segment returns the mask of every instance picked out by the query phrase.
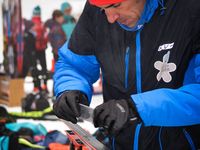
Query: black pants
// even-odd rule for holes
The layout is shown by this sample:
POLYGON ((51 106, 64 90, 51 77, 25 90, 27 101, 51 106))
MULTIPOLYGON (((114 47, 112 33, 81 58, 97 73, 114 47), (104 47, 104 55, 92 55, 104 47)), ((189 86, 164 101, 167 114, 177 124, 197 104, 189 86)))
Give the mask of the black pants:
POLYGON ((46 74, 47 72, 46 59, 46 57, 45 50, 41 51, 36 51, 36 59, 39 60, 40 64, 42 68, 42 73, 46 74))
POLYGON ((36 87, 40 87, 40 82, 39 75, 42 75, 44 78, 44 83, 46 86, 47 80, 47 72, 46 57, 45 50, 41 50, 43 51, 36 51, 35 55, 36 53, 36 59, 38 62, 38 59, 40 64, 42 68, 41 72, 40 70, 39 73, 35 73, 37 74, 37 76, 34 81, 34 85, 35 83, 36 87))

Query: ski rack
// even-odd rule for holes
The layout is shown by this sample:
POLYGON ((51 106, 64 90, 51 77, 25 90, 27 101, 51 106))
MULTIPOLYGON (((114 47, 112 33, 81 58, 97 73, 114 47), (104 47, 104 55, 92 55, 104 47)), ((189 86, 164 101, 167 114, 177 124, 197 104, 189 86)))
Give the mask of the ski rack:
POLYGON ((74 124, 68 121, 62 120, 69 128, 71 130, 67 130, 66 132, 70 141, 70 150, 72 149, 73 150, 109 150, 106 146, 99 141, 93 136, 82 128, 77 124, 74 124))

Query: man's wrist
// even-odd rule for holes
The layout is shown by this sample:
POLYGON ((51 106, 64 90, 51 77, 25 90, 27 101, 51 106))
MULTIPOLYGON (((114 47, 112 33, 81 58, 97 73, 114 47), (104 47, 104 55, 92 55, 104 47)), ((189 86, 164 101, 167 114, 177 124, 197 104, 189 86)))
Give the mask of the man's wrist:
POLYGON ((141 119, 137 110, 137 108, 133 100, 131 99, 133 98, 129 98, 128 100, 127 98, 127 103, 129 107, 130 113, 130 117, 132 118, 136 118, 134 119, 140 122, 141 122, 141 119))

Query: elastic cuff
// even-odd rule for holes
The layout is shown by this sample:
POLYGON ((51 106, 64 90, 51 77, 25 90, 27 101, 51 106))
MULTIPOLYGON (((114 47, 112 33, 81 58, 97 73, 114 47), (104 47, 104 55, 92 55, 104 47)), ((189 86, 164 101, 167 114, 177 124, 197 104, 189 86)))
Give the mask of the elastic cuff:
POLYGON ((127 101, 129 107, 131 111, 130 114, 138 118, 137 120, 138 122, 142 122, 141 118, 140 117, 135 104, 133 100, 131 99, 133 98, 129 98, 127 101))

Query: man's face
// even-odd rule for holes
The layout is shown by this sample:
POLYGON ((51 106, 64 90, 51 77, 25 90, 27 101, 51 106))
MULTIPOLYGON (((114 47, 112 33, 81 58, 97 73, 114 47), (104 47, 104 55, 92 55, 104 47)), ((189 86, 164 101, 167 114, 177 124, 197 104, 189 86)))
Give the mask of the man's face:
POLYGON ((98 6, 103 10, 104 10, 107 17, 107 19, 109 23, 113 23, 116 22, 116 21, 129 27, 134 27, 138 20, 140 19, 142 11, 143 11, 146 0, 125 0, 125 1, 118 3, 108 5, 98 6))

